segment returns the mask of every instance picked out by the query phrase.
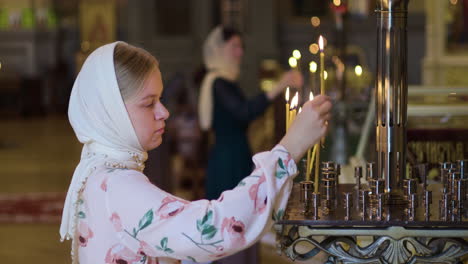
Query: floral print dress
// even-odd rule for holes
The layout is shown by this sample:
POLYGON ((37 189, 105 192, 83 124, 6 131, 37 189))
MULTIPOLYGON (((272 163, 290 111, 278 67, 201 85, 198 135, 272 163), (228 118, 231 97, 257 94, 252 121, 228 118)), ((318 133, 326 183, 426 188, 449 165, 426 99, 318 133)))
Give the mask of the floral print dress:
POLYGON ((226 191, 216 200, 201 200, 190 202, 176 197, 163 191, 154 185, 140 171, 102 167, 89 177, 79 201, 78 221, 76 237, 78 244, 78 259, 81 264, 113 263, 120 264, 147 264, 180 263, 180 260, 190 260, 196 262, 212 261, 237 252, 251 245, 261 238, 262 234, 270 229, 274 222, 282 217, 292 186, 292 181, 296 174, 296 166, 290 155, 283 147, 278 145, 271 151, 260 153, 254 156, 255 170, 241 181, 235 189, 226 191))

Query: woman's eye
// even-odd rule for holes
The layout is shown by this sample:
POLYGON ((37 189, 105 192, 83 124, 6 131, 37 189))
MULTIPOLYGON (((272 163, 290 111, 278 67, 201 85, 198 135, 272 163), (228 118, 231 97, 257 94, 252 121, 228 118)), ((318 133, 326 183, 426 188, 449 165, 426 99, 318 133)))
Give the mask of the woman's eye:
POLYGON ((151 104, 146 105, 146 107, 150 108, 154 106, 154 102, 149 103, 151 104))

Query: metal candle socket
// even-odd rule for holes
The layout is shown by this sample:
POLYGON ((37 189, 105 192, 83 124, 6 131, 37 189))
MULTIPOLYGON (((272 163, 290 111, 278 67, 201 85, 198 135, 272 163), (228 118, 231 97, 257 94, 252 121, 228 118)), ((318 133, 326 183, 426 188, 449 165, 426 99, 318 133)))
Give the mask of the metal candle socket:
POLYGON ((416 193, 412 193, 409 197, 408 206, 408 212, 409 220, 412 221, 415 219, 416 213, 416 209, 418 205, 418 201, 417 198, 418 198, 416 193))
POLYGON ((313 215, 313 220, 317 220, 319 217, 318 211, 320 206, 320 193, 315 193, 315 192, 311 194, 312 199, 313 215))
POLYGON ((363 173, 362 175, 363 170, 362 172, 362 167, 360 166, 356 167, 355 168, 355 173, 354 175, 356 182, 355 188, 358 192, 361 188, 361 180, 363 173))
POLYGON ((353 205, 352 198, 352 193, 348 192, 346 192, 342 194, 344 199, 343 201, 343 205, 345 209, 345 216, 344 218, 346 221, 350 219, 351 214, 350 211, 353 205))
POLYGON ((462 179, 466 179, 468 176, 468 160, 459 160, 457 161, 460 173, 461 180, 462 179))
POLYGON ((411 198, 411 195, 417 192, 417 185, 416 180, 412 179, 405 179, 403 182, 404 197, 408 202, 411 198))
POLYGON ((312 194, 314 190, 314 182, 312 181, 301 181, 300 184, 300 201, 303 205, 303 213, 305 214, 309 214, 310 212, 310 206, 312 202, 312 194))
POLYGON ((362 190, 358 193, 360 193, 360 207, 362 220, 365 220, 367 216, 367 213, 366 213, 368 205, 368 191, 366 190, 362 190))
POLYGON ((378 178, 376 173, 375 172, 375 163, 371 162, 368 162, 366 166, 366 180, 369 181, 372 179, 376 179, 378 178))
POLYGON ((424 193, 424 198, 425 216, 425 220, 428 221, 430 220, 430 215, 431 217, 430 210, 430 206, 432 203, 432 191, 430 191, 426 190, 424 193))

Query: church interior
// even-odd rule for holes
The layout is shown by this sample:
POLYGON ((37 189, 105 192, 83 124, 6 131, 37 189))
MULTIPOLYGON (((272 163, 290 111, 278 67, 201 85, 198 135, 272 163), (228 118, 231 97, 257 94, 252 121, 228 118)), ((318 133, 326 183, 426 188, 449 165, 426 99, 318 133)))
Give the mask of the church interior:
MULTIPOLYGON (((468 176, 465 166, 468 155, 468 0, 184 0, 173 1, 157 0, 0 0, 0 193, 0 257, 3 263, 70 263, 70 243, 61 243, 58 231, 66 192, 82 149, 67 118, 68 101, 74 81, 86 57, 100 45, 120 40, 145 49, 158 59, 164 86, 163 102, 171 114, 162 146, 150 152, 144 173, 160 188, 188 200, 204 199, 206 166, 212 138, 199 127, 197 114, 203 42, 210 31, 219 24, 232 26, 242 32, 244 51, 239 84, 247 97, 271 90, 281 74, 291 69, 300 71, 304 79, 304 87, 292 87, 287 96, 280 95, 249 127, 248 138, 253 154, 272 149, 284 135, 291 114, 286 106, 297 92, 300 105, 314 95, 324 92, 333 100, 333 116, 326 139, 319 148, 321 164, 310 171, 308 158, 298 163, 299 173, 286 216, 261 240, 256 263, 342 263, 351 254, 348 248, 353 246, 346 234, 367 245, 375 245, 362 237, 360 226, 383 227, 415 227, 408 234, 412 248, 405 248, 404 259, 392 262, 382 241, 373 252, 347 263, 409 263, 416 256, 429 258, 434 252, 448 259, 446 263, 468 263, 468 208, 468 176), (449 238, 456 253, 449 256, 448 245, 438 247, 419 238, 420 232, 438 228, 447 232, 432 236, 449 238), (391 220, 392 203, 406 204, 404 219, 391 220), (307 225, 310 244, 300 244, 292 234, 307 225), (365 206, 366 192, 355 186, 364 171, 368 177, 361 184, 369 187, 369 203, 365 206), (383 121, 395 112, 395 119, 403 119, 394 129, 383 121), (325 243, 328 235, 338 230, 343 230, 338 242, 325 243), (378 253, 388 262, 359 262, 378 253), (419 214, 427 214, 431 207, 447 210, 432 209, 432 215, 440 216, 418 221, 419 214), (334 206, 345 209, 336 210, 328 203, 335 198, 341 201, 334 206), (436 194, 445 181, 451 186, 436 194), (415 244, 424 245, 425 253, 421 253, 415 244), (316 229, 310 227, 315 221, 322 221, 316 229), (320 187, 321 201, 315 199, 320 187), (394 10, 384 3, 394 4, 394 10), (452 235, 461 230, 462 235, 452 235)), ((393 237, 389 243, 402 241, 386 233, 381 238, 393 237)))

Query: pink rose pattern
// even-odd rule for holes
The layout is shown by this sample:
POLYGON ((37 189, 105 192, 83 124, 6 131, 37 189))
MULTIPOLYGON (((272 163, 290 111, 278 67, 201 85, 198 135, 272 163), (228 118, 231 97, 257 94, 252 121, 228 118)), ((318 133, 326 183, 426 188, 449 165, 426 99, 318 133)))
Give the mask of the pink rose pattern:
POLYGON ((121 244, 117 244, 113 246, 108 250, 108 251, 105 258, 105 263, 108 264, 129 264, 141 260, 141 256, 133 252, 133 251, 121 244))
POLYGON ((120 218, 118 214, 114 212, 111 217, 110 220, 112 223, 116 232, 120 232, 123 231, 122 223, 121 222, 120 218))
POLYGON ((176 198, 171 196, 167 196, 167 197, 163 199, 162 204, 158 210, 156 212, 160 219, 166 219, 170 217, 174 216, 178 214, 184 210, 184 208, 189 202, 182 200, 176 198))
POLYGON ((92 238, 94 234, 85 221, 80 221, 78 227, 78 239, 81 247, 86 247, 88 242, 88 240, 92 238))
POLYGON ((221 230, 221 234, 225 244, 227 244, 232 248, 239 248, 245 245, 246 243, 244 235, 245 233, 245 227, 244 223, 235 219, 235 217, 230 217, 232 218, 224 218, 222 223, 221 230))
POLYGON ((250 197, 254 202, 254 212, 260 214, 264 212, 267 206, 268 199, 267 195, 266 178, 264 174, 262 174, 259 178, 258 182, 250 187, 249 191, 249 195, 250 197))
POLYGON ((151 246, 147 243, 143 241, 140 241, 140 246, 139 253, 142 255, 156 257, 158 253, 155 248, 151 246))
POLYGON ((100 187, 105 193, 107 190, 107 181, 109 177, 107 175, 104 180, 102 182, 100 186, 100 187))

